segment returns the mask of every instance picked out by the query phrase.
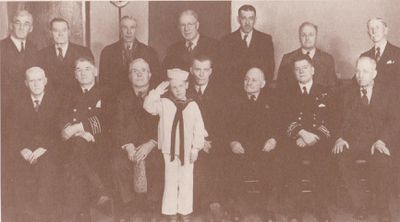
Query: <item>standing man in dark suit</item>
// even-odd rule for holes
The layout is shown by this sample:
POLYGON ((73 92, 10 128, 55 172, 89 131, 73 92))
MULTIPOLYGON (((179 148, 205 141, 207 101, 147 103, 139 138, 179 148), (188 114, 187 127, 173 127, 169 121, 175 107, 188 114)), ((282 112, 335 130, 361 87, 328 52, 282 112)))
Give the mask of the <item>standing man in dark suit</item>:
POLYGON ((332 152, 338 156, 340 170, 354 206, 354 218, 360 220, 365 220, 368 216, 368 203, 371 203, 371 198, 365 190, 365 188, 360 182, 361 176, 358 161, 361 160, 366 161, 365 168, 366 176, 369 189, 375 196, 375 202, 372 206, 377 210, 379 222, 387 222, 391 221, 389 207, 391 180, 390 167, 392 159, 392 155, 396 148, 395 139, 399 136, 398 117, 398 112, 399 108, 397 99, 398 95, 393 89, 382 82, 373 80, 377 77, 376 61, 370 57, 362 56, 357 60, 357 70, 356 75, 357 85, 355 84, 345 93, 343 103, 343 118, 340 122, 337 135, 337 139, 332 152))
POLYGON ((107 189, 99 174, 100 167, 104 167, 106 155, 106 147, 104 145, 105 136, 102 134, 107 131, 107 126, 104 122, 103 114, 106 108, 103 99, 102 92, 98 84, 96 84, 97 70, 91 57, 79 57, 75 63, 75 77, 79 84, 72 88, 70 88, 65 96, 60 119, 60 124, 62 139, 65 141, 63 145, 63 164, 65 172, 65 217, 73 220, 88 221, 88 212, 92 198, 96 200, 97 205, 104 205, 109 199, 107 189))
POLYGON ((117 99, 117 106, 114 118, 113 127, 113 136, 116 149, 113 160, 112 167, 115 187, 118 193, 118 200, 122 203, 120 217, 128 220, 136 212, 150 211, 150 213, 154 215, 160 212, 163 179, 163 160, 161 154, 157 149, 157 133, 158 117, 151 115, 143 109, 143 100, 151 89, 151 81, 152 75, 149 64, 142 58, 137 58, 131 62, 130 67, 129 79, 132 85, 128 88, 121 92, 117 99), (145 189, 141 190, 137 187, 139 181, 145 181, 145 189))
MULTIPOLYGON (((234 215, 241 208, 240 201, 248 190, 246 184, 255 178, 259 180, 259 188, 260 193, 252 206, 257 206, 259 211, 264 215, 265 221, 270 222, 275 221, 275 216, 272 211, 273 191, 275 185, 277 172, 276 157, 276 146, 280 135, 275 99, 269 91, 261 89, 266 85, 263 71, 258 68, 251 68, 244 77, 244 89, 241 94, 232 98, 230 109, 229 123, 227 128, 228 132, 228 138, 230 149, 229 160, 226 165, 226 171, 230 180, 230 198, 233 199, 235 208, 230 207, 234 215)), ((233 219, 240 220, 240 214, 239 214, 233 219)))
POLYGON ((183 38, 184 39, 175 43, 168 47, 166 57, 164 58, 163 65, 164 70, 176 68, 179 68, 188 72, 191 66, 193 56, 200 54, 210 56, 213 60, 216 59, 216 55, 217 51, 218 43, 215 39, 210 38, 199 33, 199 25, 200 27, 199 17, 196 11, 190 10, 186 10, 181 13, 179 19, 179 29, 183 38))
POLYGON ((194 99, 199 106, 208 135, 205 139, 206 140, 204 148, 199 153, 197 164, 194 169, 194 194, 195 212, 199 213, 203 213, 211 209, 213 213, 220 209, 220 204, 222 188, 221 180, 223 163, 222 139, 221 130, 222 118, 221 114, 223 111, 222 98, 215 83, 213 76, 213 62, 209 56, 203 55, 195 55, 189 72, 192 74, 193 80, 189 87, 189 96, 194 99))
MULTIPOLYGON (((11 152, 12 150, 8 148, 12 145, 9 140, 13 125, 14 125, 11 121, 15 113, 11 109, 18 98, 21 98, 25 94, 26 87, 24 86, 25 72, 28 68, 35 65, 37 56, 37 49, 28 38, 29 33, 31 33, 33 29, 33 19, 31 14, 25 10, 17 11, 10 22, 10 36, 0 41, 1 83, 1 141, 2 153, 1 157, 2 179, 2 187, 3 195, 2 202, 4 206, 11 206, 14 192, 12 169, 13 163, 11 152)), ((9 211, 5 210, 3 215, 7 216, 9 211)))
POLYGON ((224 84, 236 94, 242 91, 242 82, 247 71, 253 67, 259 67, 264 73, 266 82, 270 84, 273 78, 274 68, 275 64, 274 59, 274 50, 271 36, 254 29, 254 27, 256 20, 256 9, 250 5, 242 5, 238 11, 238 23, 240 24, 240 28, 234 32, 222 38, 221 43, 221 57, 222 61, 221 66, 221 77, 219 81, 224 84))
POLYGON ((293 74, 293 59, 300 55, 304 54, 309 56, 312 60, 315 68, 315 73, 313 77, 314 82, 330 89, 330 90, 334 90, 336 87, 338 82, 335 70, 335 66, 334 59, 331 55, 323 51, 316 46, 317 41, 318 29, 317 25, 309 22, 305 22, 300 25, 299 30, 299 40, 301 45, 300 48, 293 51, 284 55, 281 62, 278 72, 278 79, 277 77, 278 84, 281 89, 285 89, 285 87, 289 85, 298 82, 293 74))
POLYGON ((38 221, 49 222, 54 220, 54 197, 55 180, 56 176, 55 158, 59 143, 57 132, 57 126, 56 121, 59 110, 60 100, 51 92, 45 90, 47 79, 43 70, 38 67, 32 67, 27 70, 25 83, 29 90, 23 96, 18 98, 20 102, 14 106, 15 117, 13 123, 15 126, 15 130, 12 136, 13 140, 14 157, 16 168, 14 172, 16 174, 17 220, 21 222, 38 221))
POLYGON ((285 169, 284 175, 288 178, 287 183, 289 187, 289 221, 294 222, 301 221, 303 211, 306 206, 302 198, 302 183, 305 178, 310 180, 311 185, 303 184, 307 187, 312 187, 313 200, 311 209, 319 222, 326 222, 330 221, 327 206, 327 165, 331 143, 331 136, 333 132, 334 115, 331 94, 328 88, 315 82, 313 78, 315 71, 312 59, 307 55, 300 54, 292 60, 293 72, 298 83, 291 84, 288 92, 284 98, 286 111, 285 110, 287 142, 284 153, 285 159, 284 163, 285 169))
POLYGON ((400 48, 394 45, 387 41, 388 27, 386 23, 383 19, 379 18, 372 18, 367 22, 368 34, 374 45, 371 49, 361 54, 361 56, 367 56, 375 59, 377 63, 377 73, 376 81, 382 82, 388 85, 400 86, 400 48))
POLYGON ((49 80, 49 85, 54 88, 54 89, 63 93, 72 89, 76 85, 76 81, 74 78, 74 71, 76 59, 83 56, 93 58, 93 54, 89 48, 73 43, 69 41, 70 34, 69 23, 65 19, 56 17, 50 21, 50 30, 54 43, 45 48, 40 51, 40 65, 45 71, 49 80))
POLYGON ((124 90, 130 87, 130 83, 128 78, 129 74, 129 65, 135 58, 142 58, 148 62, 149 64, 152 75, 152 83, 157 84, 161 79, 161 70, 157 53, 153 48, 142 43, 136 38, 137 24, 136 19, 131 16, 122 16, 120 23, 120 31, 121 39, 114 43, 105 47, 102 51, 100 57, 99 72, 100 84, 106 86, 111 89, 112 95, 109 95, 113 98, 116 98, 122 90, 124 90))

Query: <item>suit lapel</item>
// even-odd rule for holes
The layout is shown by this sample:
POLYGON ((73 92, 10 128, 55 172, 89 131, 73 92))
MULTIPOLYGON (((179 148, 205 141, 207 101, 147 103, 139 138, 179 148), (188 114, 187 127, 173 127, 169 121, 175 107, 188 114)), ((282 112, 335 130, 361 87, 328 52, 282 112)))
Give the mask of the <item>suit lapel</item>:
POLYGON ((386 63, 390 58, 392 47, 390 43, 388 41, 387 44, 383 53, 380 60, 379 60, 378 64, 381 66, 386 64, 386 63))

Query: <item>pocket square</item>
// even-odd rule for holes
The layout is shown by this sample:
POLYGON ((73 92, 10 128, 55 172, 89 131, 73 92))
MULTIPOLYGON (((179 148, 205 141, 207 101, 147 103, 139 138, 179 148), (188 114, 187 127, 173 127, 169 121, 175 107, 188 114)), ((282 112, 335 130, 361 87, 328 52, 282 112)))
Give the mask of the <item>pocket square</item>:
POLYGON ((390 60, 385 63, 387 64, 394 64, 396 62, 394 60, 390 60))
POLYGON ((101 108, 101 100, 97 100, 99 101, 96 103, 96 108, 101 108))
POLYGON ((317 106, 320 108, 326 107, 326 105, 322 103, 317 106))

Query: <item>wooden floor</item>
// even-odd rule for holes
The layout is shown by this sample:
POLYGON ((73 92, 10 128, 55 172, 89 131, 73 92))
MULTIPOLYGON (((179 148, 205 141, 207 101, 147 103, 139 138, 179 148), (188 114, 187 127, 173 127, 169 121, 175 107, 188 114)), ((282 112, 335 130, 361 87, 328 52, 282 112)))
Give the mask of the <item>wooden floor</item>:
MULTIPOLYGON (((330 214, 333 222, 361 222, 361 221, 353 219, 351 214, 343 209, 341 209, 338 207, 330 207, 330 214)), ((391 202, 391 206, 392 222, 400 222, 400 198, 393 199, 391 202)), ((242 218, 241 222, 265 222, 256 214, 252 213, 248 213, 242 218)), ((139 215, 135 215, 131 221, 124 221, 127 222, 150 222, 149 215, 143 215, 137 214, 139 215)), ((94 212, 93 217, 93 221, 100 222, 113 222, 113 218, 108 218, 98 214, 98 213, 94 212)), ((211 222, 206 216, 201 216, 195 216, 191 222, 211 222)), ((303 222, 317 222, 312 215, 306 213, 303 218, 303 222)), ((288 220, 282 215, 277 214, 277 222, 285 222, 288 220)), ((362 222, 378 222, 376 215, 371 215, 368 220, 362 222)), ((157 222, 166 222, 166 218, 158 217, 157 222)), ((232 221, 228 218, 225 218, 222 222, 228 222, 232 221)))

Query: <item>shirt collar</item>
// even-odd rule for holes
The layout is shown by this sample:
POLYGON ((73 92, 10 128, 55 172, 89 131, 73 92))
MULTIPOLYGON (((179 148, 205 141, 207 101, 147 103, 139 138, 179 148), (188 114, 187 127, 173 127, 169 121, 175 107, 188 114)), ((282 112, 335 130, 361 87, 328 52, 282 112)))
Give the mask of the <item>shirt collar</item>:
MULTIPOLYGON (((190 41, 191 43, 192 41, 192 45, 191 48, 194 49, 197 45, 200 37, 200 33, 199 33, 196 38, 190 41)), ((185 44, 187 48, 189 45, 189 41, 188 42, 187 39, 185 44)))
MULTIPOLYGON (((62 48, 62 52, 64 58, 68 49, 69 43, 70 42, 67 42, 64 46, 60 47, 62 48)), ((58 48, 60 48, 56 45, 54 45, 56 51, 56 55, 58 55, 58 48)))
POLYGON ((88 92, 94 87, 95 83, 92 84, 92 85, 86 87, 82 87, 81 86, 82 92, 86 92, 85 91, 86 88, 88 92))
POLYGON ((374 46, 375 52, 376 54, 376 50, 379 46, 380 50, 380 55, 382 55, 386 47, 388 41, 386 40, 375 44, 374 46))
POLYGON ((195 86, 196 91, 197 93, 200 87, 202 94, 204 94, 204 92, 208 85, 208 81, 205 85, 200 85, 202 86, 196 85, 195 86))
POLYGON ((39 100, 39 104, 41 104, 42 101, 44 96, 44 91, 40 96, 36 97, 31 94, 31 99, 34 105, 35 105, 35 101, 34 103, 35 100, 39 100))
POLYGON ((25 49, 26 47, 26 39, 22 40, 18 39, 11 35, 10 34, 10 38, 18 50, 19 51, 21 51, 21 42, 25 43, 24 44, 25 49))
POLYGON ((255 100, 257 100, 260 94, 260 92, 255 93, 247 94, 248 99, 251 99, 252 96, 255 96, 255 100))
POLYGON ((374 81, 372 81, 372 83, 365 87, 360 87, 360 93, 363 89, 367 90, 367 92, 373 91, 372 90, 374 85, 374 81))
POLYGON ((240 32, 242 40, 243 40, 245 35, 249 36, 247 38, 247 40, 251 40, 252 35, 253 31, 252 29, 249 33, 244 33, 241 29, 240 32))
POLYGON ((313 58, 316 52, 316 48, 314 48, 310 50, 308 50, 301 48, 302 53, 306 55, 308 51, 309 53, 310 51, 310 57, 313 58))
POLYGON ((309 82, 305 84, 299 83, 299 86, 302 93, 303 91, 303 87, 306 87, 307 93, 308 94, 310 94, 310 91, 313 84, 313 80, 309 81, 309 82))

